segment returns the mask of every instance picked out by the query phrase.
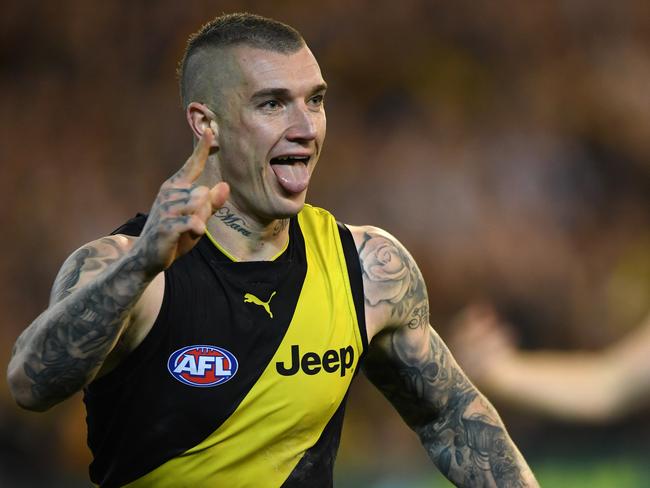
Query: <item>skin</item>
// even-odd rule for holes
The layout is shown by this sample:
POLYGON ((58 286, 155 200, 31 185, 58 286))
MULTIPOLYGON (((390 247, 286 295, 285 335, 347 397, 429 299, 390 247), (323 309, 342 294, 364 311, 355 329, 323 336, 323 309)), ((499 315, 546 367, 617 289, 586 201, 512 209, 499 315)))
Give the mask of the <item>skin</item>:
MULTIPOLYGON (((198 141, 193 155, 180 171, 161 187, 141 237, 110 236, 85 245, 65 262, 54 284, 50 307, 27 328, 17 341, 7 376, 16 401, 27 409, 45 409, 66 398, 112 368, 142 341, 152 326, 162 302, 164 283, 163 270, 194 246, 207 229, 234 256, 241 260, 264 260, 272 257, 288 243, 288 218, 302 210, 307 190, 292 193, 281 186, 269 162, 272 158, 289 153, 309 154, 308 171, 313 172, 325 138, 324 82, 316 60, 306 46, 292 54, 276 53, 240 45, 214 53, 223 68, 218 108, 197 100, 187 106, 187 120, 198 141)), ((365 372, 395 406, 443 473, 459 486, 537 486, 534 477, 509 437, 496 412, 466 378, 428 321, 428 301, 425 284, 414 260, 396 239, 375 227, 351 227, 363 269, 368 336, 371 340, 365 372)))
POLYGON ((569 422, 596 423, 612 422, 650 404, 650 378, 647 374, 650 363, 650 314, 628 335, 600 351, 524 351, 519 349, 508 328, 491 307, 475 305, 464 311, 455 327, 450 343, 466 371, 479 386, 497 401, 541 415, 569 422), (475 350, 477 342, 483 345, 480 351, 475 350))
POLYGON ((211 188, 193 185, 203 169, 214 134, 208 129, 192 155, 178 172, 163 184, 150 212, 150 216, 139 239, 120 236, 106 237, 85 245, 70 256, 63 265, 54 283, 49 306, 17 339, 8 368, 8 383, 18 404, 30 410, 45 410, 70 396, 112 368, 146 336, 160 307, 164 285, 162 271, 193 247, 205 231, 206 221, 224 202, 228 194, 228 185, 220 182, 211 188))
MULTIPOLYGON (((226 68, 220 83, 222 96, 218 97, 220 104, 212 109, 198 103, 191 103, 188 108, 188 121, 198 139, 206 123, 214 123, 218 132, 215 161, 204 177, 209 185, 216 181, 228 181, 233 191, 226 205, 232 214, 245 218, 248 228, 263 242, 268 240, 268 232, 278 221, 297 214, 304 207, 306 190, 299 193, 289 193, 280 186, 269 162, 273 157, 297 153, 310 156, 307 172, 312 173, 319 159, 326 133, 326 118, 323 102, 326 86, 316 60, 307 47, 288 55, 242 46, 216 52, 219 64, 226 68)), ((237 239, 231 247, 241 246, 241 239, 237 239)), ((286 242, 288 234, 284 232, 281 237, 286 242)))
POLYGON ((351 227, 358 248, 363 274, 366 316, 370 345, 364 367, 367 376, 396 408, 404 420, 417 434, 430 457, 444 475, 458 486, 538 486, 531 471, 509 437, 496 411, 469 381, 429 322, 429 306, 425 283, 415 262, 406 249, 392 235, 373 227, 351 227))

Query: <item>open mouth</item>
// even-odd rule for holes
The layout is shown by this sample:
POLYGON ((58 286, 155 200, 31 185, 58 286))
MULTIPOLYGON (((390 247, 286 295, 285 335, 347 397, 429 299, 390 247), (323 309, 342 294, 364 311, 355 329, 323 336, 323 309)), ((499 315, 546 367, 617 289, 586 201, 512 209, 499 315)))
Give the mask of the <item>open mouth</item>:
POLYGON ((278 182, 283 189, 289 193, 293 194, 302 192, 306 189, 309 183, 310 175, 308 168, 308 163, 312 156, 285 155, 270 159, 271 168, 276 176, 278 182))
POLYGON ((303 162, 301 163, 307 164, 311 156, 281 156, 279 157, 272 158, 270 162, 272 165, 277 164, 291 164, 298 163, 303 162))

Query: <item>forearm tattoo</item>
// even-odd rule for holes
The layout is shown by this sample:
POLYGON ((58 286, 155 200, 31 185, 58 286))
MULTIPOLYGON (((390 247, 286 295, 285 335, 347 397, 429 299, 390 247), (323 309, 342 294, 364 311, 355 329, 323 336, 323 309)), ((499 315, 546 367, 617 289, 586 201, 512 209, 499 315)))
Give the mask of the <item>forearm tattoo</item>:
POLYGON ((389 306, 392 326, 385 329, 373 339, 366 358, 364 369, 369 379, 381 390, 419 437, 431 458, 445 476, 459 486, 527 487, 522 475, 522 460, 493 407, 474 388, 454 361, 445 345, 429 324, 428 300, 423 279, 413 259, 397 241, 381 233, 367 232, 359 249, 367 307, 373 308, 389 306))
POLYGON ((68 397, 83 387, 101 365, 115 343, 125 320, 133 305, 141 295, 148 281, 141 258, 138 254, 128 256, 110 239, 103 239, 97 244, 90 244, 75 252, 64 264, 55 282, 51 298, 51 307, 34 321, 18 339, 14 348, 14 355, 20 351, 25 357, 23 364, 25 375, 32 381, 31 394, 37 403, 53 404, 68 397), (77 289, 81 273, 91 271, 101 273, 95 280, 77 289), (102 252, 97 251, 102 245, 102 252))

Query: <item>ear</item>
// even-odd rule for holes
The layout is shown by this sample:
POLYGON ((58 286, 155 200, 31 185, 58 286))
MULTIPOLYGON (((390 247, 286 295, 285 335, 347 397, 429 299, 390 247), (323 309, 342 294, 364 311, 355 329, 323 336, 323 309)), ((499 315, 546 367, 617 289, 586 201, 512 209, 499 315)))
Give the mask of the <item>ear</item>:
POLYGON ((215 148, 219 148, 218 139, 218 126, 215 114, 204 104, 196 102, 192 102, 187 106, 186 113, 187 121, 195 137, 199 140, 203 135, 205 129, 209 127, 213 132, 215 136, 211 147, 215 148))

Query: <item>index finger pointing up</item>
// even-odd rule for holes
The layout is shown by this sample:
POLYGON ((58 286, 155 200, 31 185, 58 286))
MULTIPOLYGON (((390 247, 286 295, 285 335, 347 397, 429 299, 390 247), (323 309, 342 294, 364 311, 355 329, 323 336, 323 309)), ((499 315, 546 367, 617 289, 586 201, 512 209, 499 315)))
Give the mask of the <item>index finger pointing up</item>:
POLYGON ((189 183, 193 183, 202 173, 209 154, 210 148, 214 140, 214 133, 210 128, 206 128, 203 133, 192 154, 185 163, 175 175, 176 179, 189 183))

